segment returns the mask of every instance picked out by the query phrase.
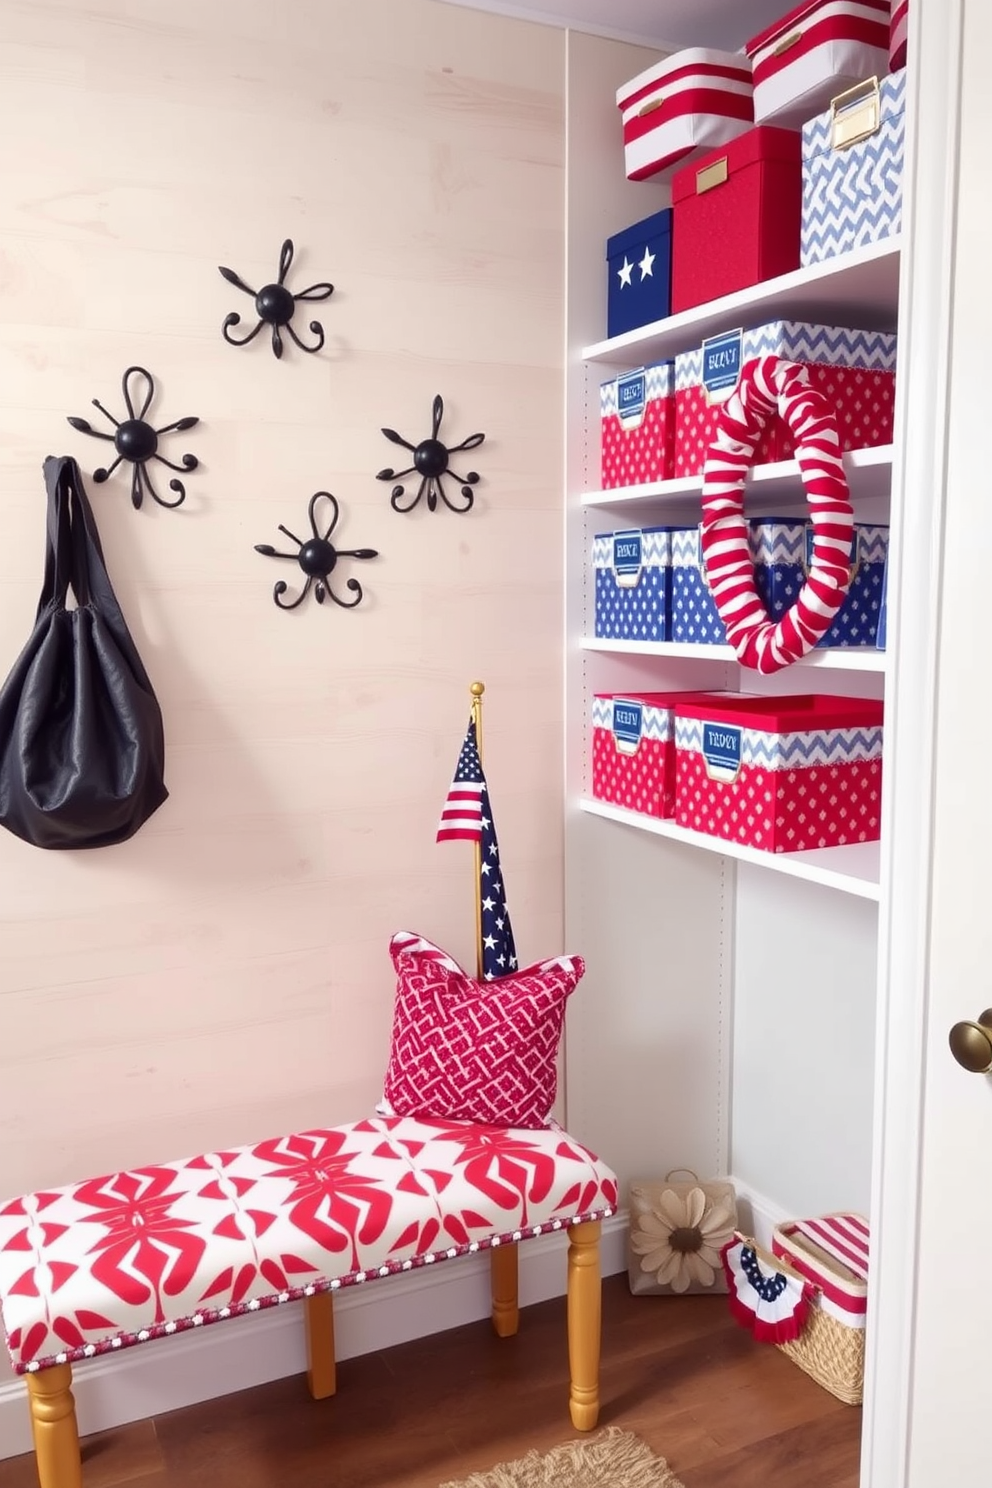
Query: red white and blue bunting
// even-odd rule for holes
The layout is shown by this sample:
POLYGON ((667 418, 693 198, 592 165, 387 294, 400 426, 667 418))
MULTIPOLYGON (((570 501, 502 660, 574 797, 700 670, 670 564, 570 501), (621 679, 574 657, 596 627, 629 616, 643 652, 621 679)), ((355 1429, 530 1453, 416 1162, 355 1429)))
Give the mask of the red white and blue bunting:
POLYGON ((743 1237, 736 1236, 722 1250, 721 1255, 728 1283, 730 1308, 737 1321, 750 1330, 758 1341, 779 1344, 791 1342, 799 1337, 806 1323, 815 1290, 794 1273, 782 1269, 743 1237))

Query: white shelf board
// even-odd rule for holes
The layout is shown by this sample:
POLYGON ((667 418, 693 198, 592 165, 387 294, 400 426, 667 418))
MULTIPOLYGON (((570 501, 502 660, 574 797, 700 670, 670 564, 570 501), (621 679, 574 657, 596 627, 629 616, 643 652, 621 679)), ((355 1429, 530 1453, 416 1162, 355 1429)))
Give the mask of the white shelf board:
POLYGON ((614 821, 704 850, 763 867, 769 870, 823 885, 864 899, 879 901, 880 844, 876 842, 850 845, 792 853, 770 853, 679 827, 674 822, 650 817, 597 800, 582 798, 578 804, 582 811, 614 821))
MULTIPOLYGON (((702 496, 702 475, 696 475, 630 487, 621 487, 584 493, 581 498, 582 506, 607 507, 656 504, 669 501, 674 503, 702 496)), ((889 494, 894 446, 885 445, 851 451, 843 455, 852 499, 889 494)), ((750 472, 745 487, 745 495, 752 493, 764 501, 788 494, 802 496, 802 479, 797 460, 756 465, 750 472)))
POLYGON ((696 347, 707 336, 721 330, 746 329, 776 318, 802 319, 818 324, 854 325, 861 329, 895 329, 897 316, 901 238, 897 235, 759 284, 582 349, 584 361, 632 365, 641 361, 663 360, 696 347))
MULTIPOLYGON (((684 643, 582 638, 579 643, 582 650, 617 654, 717 661, 723 663, 737 661, 736 654, 730 646, 684 643)), ((887 653, 872 647, 832 647, 816 650, 792 664, 799 667, 832 670, 858 671, 885 674, 887 653)))

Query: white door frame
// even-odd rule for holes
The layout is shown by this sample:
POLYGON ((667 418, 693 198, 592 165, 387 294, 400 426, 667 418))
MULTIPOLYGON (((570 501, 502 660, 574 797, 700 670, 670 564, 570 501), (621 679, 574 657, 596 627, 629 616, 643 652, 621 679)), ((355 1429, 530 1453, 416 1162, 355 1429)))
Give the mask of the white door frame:
POLYGON ((886 687, 885 820, 880 921, 871 1267, 861 1488, 901 1488, 909 1481, 916 1303, 919 1275, 922 1122, 929 1001, 928 978, 940 593, 947 457, 948 393, 956 222, 962 40, 965 0, 911 0, 906 197, 899 331, 898 437, 893 476, 893 570, 900 578, 888 595, 891 659, 886 687))

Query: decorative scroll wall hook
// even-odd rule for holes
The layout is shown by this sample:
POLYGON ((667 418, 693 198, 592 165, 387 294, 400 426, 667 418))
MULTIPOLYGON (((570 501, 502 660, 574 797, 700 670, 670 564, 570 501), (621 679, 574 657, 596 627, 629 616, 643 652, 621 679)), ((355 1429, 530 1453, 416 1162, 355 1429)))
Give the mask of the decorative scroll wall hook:
POLYGON ((307 579, 301 593, 288 604, 281 599, 288 587, 285 581, 279 580, 274 586, 273 597, 277 606, 286 610, 295 609, 304 601, 313 585, 316 600, 322 604, 327 596, 340 607, 353 608, 362 601, 363 591, 358 579, 349 578, 345 586, 355 597, 343 600, 331 588, 329 578, 340 558, 371 559, 379 556, 377 551, 367 548, 348 550, 337 549, 329 541, 339 518, 339 502, 330 492, 318 491, 310 499, 308 513, 312 537, 304 542, 280 523, 278 529, 297 544, 298 551, 294 553, 279 552, 268 544, 255 544, 255 551, 267 557, 296 560, 307 579), (316 525, 315 508, 321 499, 328 501, 332 509, 331 522, 322 536, 316 525))
POLYGON ((258 322, 253 330, 240 340, 229 334, 230 328, 240 324, 241 317, 235 312, 228 314, 223 323, 222 333, 228 344, 241 347, 252 341, 265 324, 271 326, 273 352, 277 358, 282 358, 283 346, 280 330, 284 328, 298 347, 304 352, 315 353, 323 347, 325 340, 322 324, 315 320, 309 322, 309 330, 318 337, 316 345, 307 346, 300 340, 291 323, 297 302, 326 300, 334 292, 334 286, 327 282, 319 282, 294 295, 285 286, 284 282, 294 256, 294 245, 290 238, 283 243, 280 253, 278 281, 265 285, 257 292, 249 286, 230 268, 219 266, 219 271, 226 280, 254 298, 258 322))
POLYGON ((433 401, 432 431, 430 437, 413 446, 394 430, 385 427, 381 431, 388 440, 413 452, 413 466, 401 471, 386 468, 378 472, 376 479, 399 481, 417 472, 421 478, 416 494, 403 504, 404 488, 402 484, 395 484, 390 498, 393 509, 404 514, 414 509, 425 492, 429 511, 435 511, 439 497, 450 510, 459 513, 469 512, 475 499, 471 487, 479 481, 478 472, 470 471, 463 477, 450 470, 449 461, 451 454, 476 448, 486 439, 484 433, 475 433, 449 450, 438 436, 444 409, 443 398, 437 394, 433 401), (445 473, 460 484, 463 504, 455 505, 448 497, 442 480, 445 473))
POLYGON ((176 472, 190 472, 198 467, 198 459, 190 454, 182 455, 182 464, 175 464, 157 452, 159 436, 172 431, 185 431, 198 425, 198 417, 186 417, 156 429, 144 419, 154 396, 155 386, 152 376, 146 369, 136 365, 127 368, 122 379, 122 389, 128 417, 120 422, 96 398, 91 401, 115 427, 115 434, 108 434, 95 430, 86 419, 69 416, 68 421, 73 428, 81 432, 113 443, 117 457, 109 467, 94 469, 93 478, 96 483, 105 482, 123 460, 132 463, 131 501, 135 508, 140 508, 146 491, 159 505, 170 508, 179 507, 185 499, 186 491, 183 482, 174 478, 169 481, 169 487, 177 496, 172 502, 160 496, 154 487, 146 463, 153 458, 176 472), (138 409, 130 385, 133 379, 136 384, 144 381, 144 397, 138 409))

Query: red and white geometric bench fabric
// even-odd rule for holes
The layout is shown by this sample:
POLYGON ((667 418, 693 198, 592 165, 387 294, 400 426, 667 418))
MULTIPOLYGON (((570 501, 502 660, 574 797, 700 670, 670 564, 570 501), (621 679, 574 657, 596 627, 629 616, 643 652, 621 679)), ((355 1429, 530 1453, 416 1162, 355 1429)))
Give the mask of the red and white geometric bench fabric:
POLYGON ((319 1398, 335 1391, 331 1302, 333 1291, 489 1248, 493 1254, 493 1322, 501 1336, 517 1331, 516 1242, 554 1230, 568 1231, 570 1410, 577 1429, 592 1430, 598 1415, 599 1298, 598 1223, 617 1209, 617 1178, 607 1166, 558 1127, 509 1129, 470 1122, 376 1117, 94 1179, 0 1202, 0 1305, 13 1367, 27 1379, 42 1488, 76 1488, 81 1481, 70 1372, 72 1363, 294 1300, 305 1299, 310 1391, 319 1398))

